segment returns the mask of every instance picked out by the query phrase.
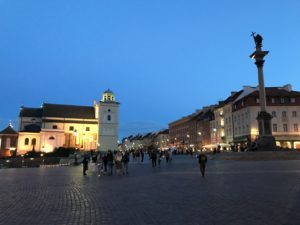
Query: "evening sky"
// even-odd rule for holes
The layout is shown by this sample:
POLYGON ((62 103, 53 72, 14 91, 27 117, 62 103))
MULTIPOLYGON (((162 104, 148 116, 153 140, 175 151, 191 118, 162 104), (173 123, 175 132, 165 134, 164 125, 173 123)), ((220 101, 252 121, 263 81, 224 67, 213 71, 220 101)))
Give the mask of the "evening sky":
POLYGON ((100 101, 102 92, 109 88, 115 92, 117 100, 121 102, 120 113, 120 137, 135 133, 153 131, 168 127, 168 123, 193 112, 206 105, 214 104, 230 95, 230 91, 238 91, 245 85, 257 86, 257 68, 249 56, 254 50, 254 43, 250 32, 255 31, 264 36, 263 49, 269 50, 264 69, 266 86, 280 86, 290 83, 294 89, 300 91, 299 75, 300 71, 300 1, 296 0, 225 0, 52 0, 0 0, 0 65, 1 87, 0 131, 12 120, 17 130, 17 120, 20 106, 39 107, 43 102, 76 105, 92 105, 94 99, 100 101))

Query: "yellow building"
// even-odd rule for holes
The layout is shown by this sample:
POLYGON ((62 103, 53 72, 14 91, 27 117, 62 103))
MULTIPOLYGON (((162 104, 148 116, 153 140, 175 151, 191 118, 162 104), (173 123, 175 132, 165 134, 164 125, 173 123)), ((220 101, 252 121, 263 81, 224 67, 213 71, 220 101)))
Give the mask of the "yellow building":
POLYGON ((114 93, 107 89, 104 93, 101 101, 98 102, 94 101, 94 106, 85 106, 65 105, 44 103, 40 108, 35 108, 21 107, 19 115, 19 127, 18 154, 23 154, 31 150, 46 152, 51 152, 56 148, 60 147, 75 148, 82 150, 99 150, 100 144, 108 148, 100 150, 116 150, 118 135, 118 109, 119 103, 115 101, 114 93), (110 136, 103 138, 99 133, 99 129, 101 132, 101 127, 105 127, 105 130, 111 131, 110 136), (100 140, 101 137, 105 140, 100 140))

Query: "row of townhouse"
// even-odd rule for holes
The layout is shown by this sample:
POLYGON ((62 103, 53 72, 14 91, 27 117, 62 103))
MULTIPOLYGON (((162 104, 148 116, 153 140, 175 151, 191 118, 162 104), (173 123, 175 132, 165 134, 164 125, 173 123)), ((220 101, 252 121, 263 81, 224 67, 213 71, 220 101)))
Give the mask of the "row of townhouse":
POLYGON ((157 132, 150 132, 144 135, 139 134, 137 135, 132 135, 128 137, 123 138, 122 141, 121 146, 121 150, 125 151, 132 150, 139 150, 143 149, 143 150, 151 148, 154 148, 163 150, 169 148, 169 129, 165 129, 157 132))
MULTIPOLYGON (((230 144, 245 148, 255 144, 258 134, 258 124, 256 118, 260 109, 259 104, 259 93, 257 87, 245 86, 239 92, 232 92, 230 96, 225 100, 220 102, 216 105, 206 107, 176 121, 169 123, 170 140, 170 144, 176 147, 185 149, 189 148, 194 149, 200 149, 204 147, 215 147, 219 145, 229 149, 230 144)), ((266 87, 267 105, 267 110, 272 116, 272 132, 276 140, 276 145, 285 148, 300 148, 300 92, 292 90, 292 86, 290 84, 280 87, 266 87)))

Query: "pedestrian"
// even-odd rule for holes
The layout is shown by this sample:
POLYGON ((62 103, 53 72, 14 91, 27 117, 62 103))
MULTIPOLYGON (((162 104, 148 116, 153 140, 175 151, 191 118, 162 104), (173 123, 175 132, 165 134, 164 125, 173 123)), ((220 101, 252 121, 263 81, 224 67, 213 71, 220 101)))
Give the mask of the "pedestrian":
POLYGON ((102 153, 99 153, 99 155, 97 161, 98 176, 104 175, 103 174, 104 170, 103 166, 104 168, 103 157, 102 153))
POLYGON ((165 151, 166 162, 168 165, 169 161, 169 151, 165 151))
POLYGON ((173 150, 169 149, 169 161, 171 164, 172 160, 172 151, 173 150))
POLYGON ((122 154, 119 150, 115 155, 114 160, 115 160, 115 164, 116 174, 117 175, 121 174, 122 166, 122 154))
POLYGON ((83 174, 84 176, 87 175, 86 172, 88 169, 88 165, 89 161, 87 156, 85 155, 83 159, 83 174))
POLYGON ((161 151, 160 150, 159 155, 158 163, 159 167, 160 167, 163 156, 163 152, 161 151))
POLYGON ((122 160, 123 164, 123 175, 125 175, 125 173, 128 174, 128 169, 129 157, 129 153, 126 151, 123 156, 122 160))
POLYGON ((107 172, 107 168, 108 162, 107 153, 105 152, 102 158, 104 169, 104 174, 108 173, 107 172))
POLYGON ((143 163, 144 159, 144 152, 142 148, 141 153, 141 163, 143 163))
POLYGON ((205 154, 201 153, 198 155, 198 162, 200 167, 200 171, 202 175, 203 178, 205 175, 205 169, 207 161, 207 156, 205 154))
POLYGON ((157 155, 155 150, 152 150, 151 154, 152 166, 153 168, 156 167, 157 155))
POLYGON ((113 168, 114 162, 114 158, 113 154, 111 150, 108 150, 107 156, 108 166, 109 172, 108 170, 108 175, 113 175, 113 168))

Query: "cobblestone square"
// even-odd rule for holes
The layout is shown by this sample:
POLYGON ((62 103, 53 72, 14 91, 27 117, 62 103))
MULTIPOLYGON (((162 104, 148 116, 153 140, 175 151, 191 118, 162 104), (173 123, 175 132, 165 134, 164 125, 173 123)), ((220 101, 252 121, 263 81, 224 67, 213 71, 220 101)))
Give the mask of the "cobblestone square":
POLYGON ((254 161, 208 160, 206 178, 201 178, 196 158, 188 156, 174 156, 172 164, 168 165, 163 161, 161 168, 152 168, 148 162, 141 164, 130 164, 128 176, 99 176, 90 168, 86 177, 82 176, 82 167, 33 168, 21 169, 0 169, 0 225, 45 225, 97 224, 136 225, 156 225, 160 224, 169 225, 223 224, 250 225, 295 225, 300 224, 300 161, 295 160, 273 161, 254 161))

